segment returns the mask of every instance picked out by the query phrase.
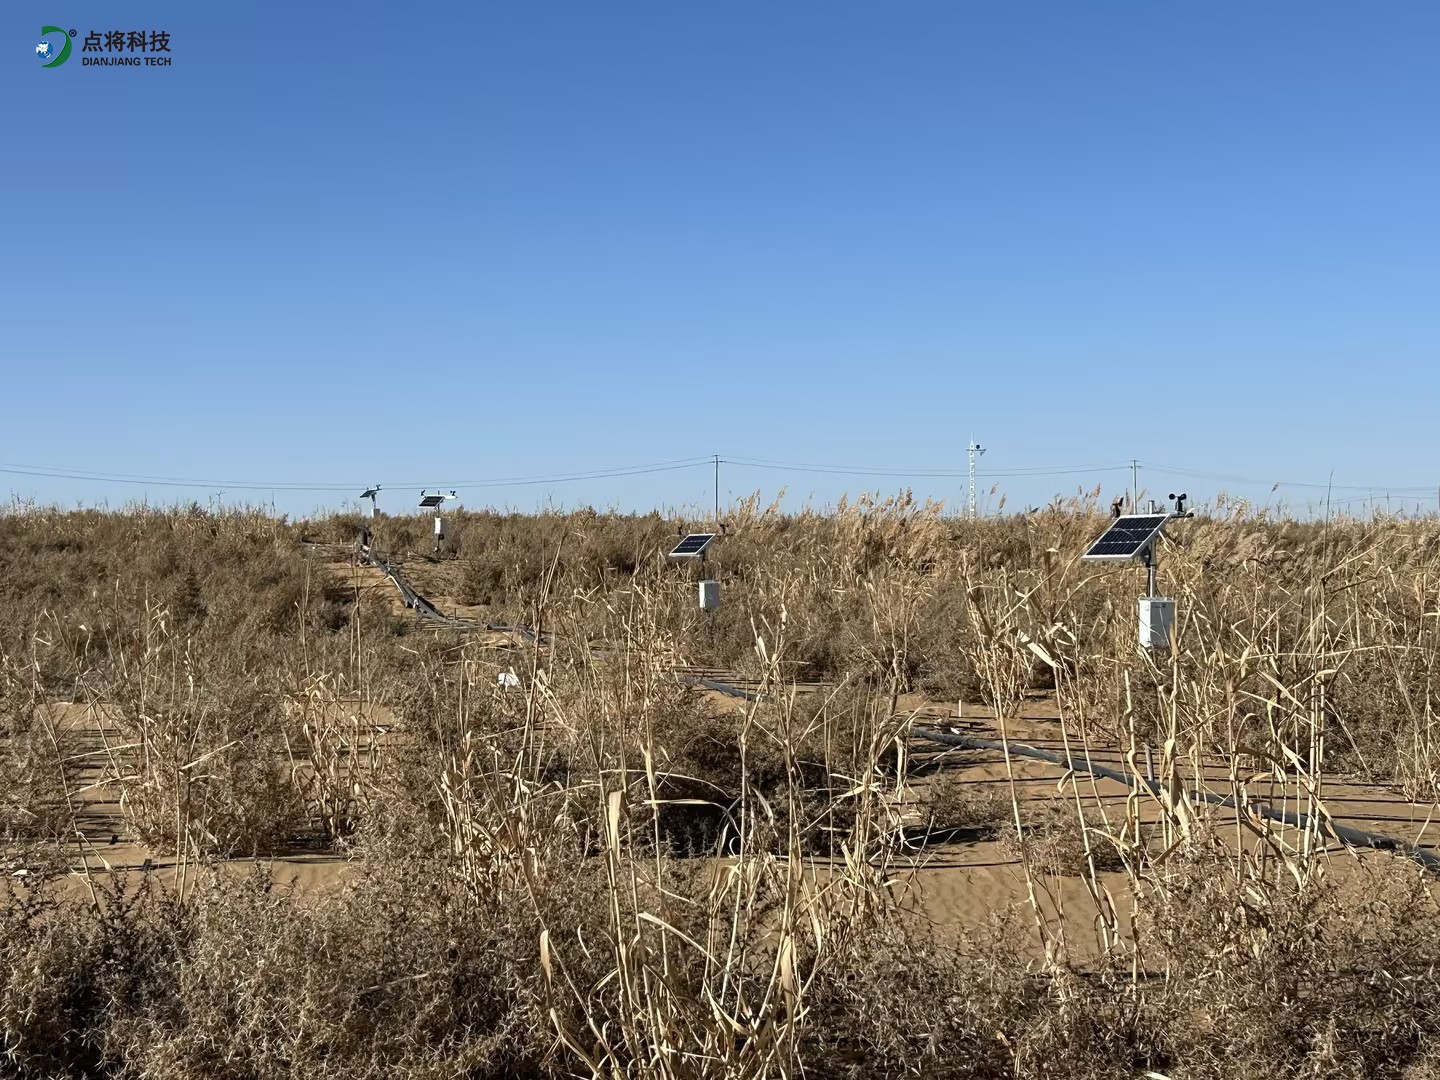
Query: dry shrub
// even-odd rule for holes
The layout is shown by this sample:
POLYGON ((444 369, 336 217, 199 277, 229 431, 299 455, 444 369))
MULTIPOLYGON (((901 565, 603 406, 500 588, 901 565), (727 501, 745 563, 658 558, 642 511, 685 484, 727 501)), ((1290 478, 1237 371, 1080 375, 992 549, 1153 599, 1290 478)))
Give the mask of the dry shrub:
POLYGON ((989 780, 967 780, 948 773, 943 773, 929 782, 925 790, 922 808, 929 830, 952 831, 989 836, 998 832, 1010 818, 1010 802, 999 785, 989 780))
POLYGON ((1003 1025, 1018 1017, 1016 1005, 1028 995, 1026 961, 1014 945, 1023 932, 1002 916, 962 938, 946 939, 913 919, 888 918, 854 941, 844 963, 825 968, 812 991, 804 1047, 807 1075, 844 1080, 921 1075, 948 1077, 1010 1077, 1012 1057, 1003 1025))
POLYGON ((172 893, 149 876, 133 882, 122 874, 92 883, 89 890, 76 888, 62 877, 31 877, 22 885, 9 878, 0 879, 0 1045, 14 1075, 21 1077, 83 1077, 113 1075, 125 1054, 114 1042, 124 1013, 138 1004, 166 1001, 184 941, 187 915, 172 893))
POLYGON ((1092 865, 1096 873, 1125 870, 1125 861, 1110 834, 1110 828, 1100 810, 1094 806, 1077 807, 1073 799, 1050 798, 1036 802, 1022 802, 1020 822, 1024 829, 1023 844, 1013 816, 1007 815, 1000 837, 1014 859, 1026 858, 1030 864, 1043 873, 1076 876, 1088 873, 1092 865))
POLYGON ((159 850, 246 856, 275 850, 300 829, 303 819, 300 799, 284 766, 280 695, 251 676, 231 655, 206 655, 176 636, 163 609, 151 608, 134 658, 114 657, 107 686, 89 685, 94 714, 114 721, 116 732, 106 740, 107 755, 122 812, 137 837, 159 850))
POLYGON ((213 876, 196 897, 189 937, 166 1001, 139 1003, 118 1027, 122 1057, 135 1075, 198 1078, 237 1068, 249 1076, 340 1075, 356 1078, 456 1074, 479 1077, 535 1074, 547 1047, 536 995, 536 941, 514 908, 494 901, 482 909, 474 906, 425 853, 369 862, 339 896, 320 899, 297 896, 260 873, 238 881, 213 876))
POLYGON ((289 767, 288 780, 303 807, 307 820, 321 841, 334 843, 352 835, 362 819, 372 816, 378 802, 391 793, 389 756, 385 753, 385 727, 375 722, 375 709, 367 702, 349 697, 334 676, 314 676, 295 695, 286 697, 282 708, 281 735, 285 743, 289 767))
MULTIPOLYGON (((204 874, 183 901, 155 878, 11 887, 0 914, 0 1026, 9 1069, 19 1076, 629 1076, 663 1078, 843 1076, 1067 1077, 1435 1074, 1437 920, 1427 887, 1398 861, 1328 864, 1311 836, 1242 833, 1265 857, 1207 844, 1179 802, 1126 844, 1165 859, 1120 861, 1094 809, 1068 798, 1022 807, 1027 872, 1042 893, 1052 875, 1128 869, 1135 928, 1110 926, 1110 952, 1078 964, 1058 948, 1037 953, 1024 917, 952 942, 897 907, 913 775, 902 741, 897 697, 925 681, 1015 711, 1035 682, 1054 678, 1069 740, 1108 736, 1133 753, 1152 748, 1161 779, 1179 783, 1212 758, 1235 766, 1230 795, 1256 770, 1292 800, 1337 769, 1399 779, 1417 795, 1435 789, 1434 668, 1440 529, 1391 523, 1306 526, 1237 514, 1178 526, 1162 566, 1183 612, 1175 656, 1134 649, 1134 573, 1091 571, 1073 558, 1100 523, 1085 500, 1022 517, 957 523, 904 495, 793 515, 745 502, 706 569, 724 582, 725 608, 708 621, 694 611, 693 574, 658 555, 684 521, 610 514, 457 515, 450 563, 423 565, 432 579, 554 636, 497 656, 457 633, 406 632, 318 580, 291 527, 254 513, 0 514, 0 650, 12 679, 3 701, 3 805, 66 814, 63 766, 32 706, 59 696, 83 699, 121 725, 106 762, 143 839, 194 853, 255 852, 311 831, 349 856, 343 884, 307 895, 231 867, 204 874), (759 700, 716 700, 674 678, 689 665, 738 667, 757 682, 759 700), (368 736, 345 718, 352 705, 394 710, 397 726, 371 769, 368 736), (520 690, 496 688, 500 668, 520 673, 520 690), (795 680, 831 682, 807 697, 795 680)), ((938 777, 924 784, 924 811, 936 828, 997 829, 1010 813, 1002 787, 938 777)), ((376 525, 382 551, 428 546, 428 521, 393 517, 376 525)), ((353 521, 310 523, 315 538, 349 542, 353 521)))
POLYGON ((1164 1010, 1175 1018, 1171 1027, 1171 1055, 1186 1066, 1184 1075, 1256 1078, 1300 1074, 1333 1077, 1401 1076, 1411 1066, 1433 1069, 1435 1041, 1440 1034, 1440 1006, 1436 1005, 1440 979, 1440 916, 1432 881, 1404 861, 1372 858, 1342 874, 1320 875, 1300 885, 1285 874, 1266 880, 1237 878, 1232 866, 1204 859, 1173 867, 1166 883, 1142 904, 1138 938, 1143 955, 1167 972, 1164 1010))
POLYGON ((0 852, 9 852, 9 857, 0 857, 0 868, 11 862, 23 866, 30 853, 69 834, 71 822, 68 789, 74 781, 74 769, 62 762, 75 745, 65 732, 56 731, 54 722, 37 715, 39 707, 12 699, 0 715, 0 852))

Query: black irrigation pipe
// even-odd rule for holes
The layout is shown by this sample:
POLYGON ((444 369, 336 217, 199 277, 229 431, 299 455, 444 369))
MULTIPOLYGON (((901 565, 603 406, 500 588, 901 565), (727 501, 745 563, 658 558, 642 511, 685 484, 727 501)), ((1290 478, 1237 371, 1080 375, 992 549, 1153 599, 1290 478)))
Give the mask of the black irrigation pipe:
POLYGON ((434 604, 417 592, 399 572, 379 553, 368 547, 361 547, 361 558, 377 567, 395 584, 407 606, 424 617, 451 627, 466 629, 475 627, 473 621, 445 615, 434 604))
POLYGON ((528 642, 542 642, 548 639, 543 635, 537 635, 535 631, 523 626, 500 624, 487 624, 484 629, 494 632, 505 632, 516 633, 528 642))
POLYGON ((694 685, 717 691, 728 696, 740 698, 750 701, 758 701, 765 700, 765 695, 755 691, 746 690, 717 680, 695 676, 678 675, 679 680, 690 685, 694 685))
MULTIPOLYGON (((1397 853, 1415 861, 1433 872, 1440 873, 1440 855, 1398 838, 1370 833, 1337 823, 1327 818, 1319 818, 1320 831, 1355 847, 1365 847, 1397 853)), ((1054 764, 1071 771, 1081 772, 1114 780, 1131 788, 1142 788, 1158 798, 1162 790, 1159 784, 1136 774, 1099 765, 1087 759, 1079 760, 1069 755, 1061 755, 1022 743, 1009 742, 1009 753, 1054 764)), ((911 734, 939 744, 968 749, 980 749, 1004 752, 1008 746, 1005 742, 966 735, 948 733, 917 726, 911 729, 911 734)), ((1309 828, 1311 815, 1277 809, 1262 803, 1247 803, 1245 809, 1267 819, 1302 829, 1309 828)), ((733 697, 763 701, 764 695, 711 679, 686 679, 733 697)), ((1234 796, 1221 796, 1205 792, 1189 792, 1201 801, 1216 806, 1233 808, 1237 805, 1234 796)))
MULTIPOLYGON (((1262 803, 1246 803, 1244 809, 1270 820, 1305 830, 1315 820, 1322 834, 1328 834, 1354 847, 1365 847, 1398 853, 1414 860, 1433 872, 1440 873, 1440 855, 1400 839, 1367 832, 1337 823, 1327 818, 1314 819, 1312 815, 1277 809, 1262 803)), ((1158 783, 1135 774, 1048 751, 1021 743, 1009 742, 1008 753, 1052 763, 1071 771, 1081 772, 1114 780, 1131 788, 1141 788, 1158 797, 1162 789, 1158 783)), ((1008 745, 1002 741, 937 731, 929 728, 913 727, 912 734, 939 744, 968 749, 1006 751, 1008 745)), ((1237 804, 1235 797, 1196 791, 1187 793, 1203 802, 1217 806, 1235 808, 1237 804)))
MULTIPOLYGON (((1307 830, 1315 819, 1323 836, 1327 834, 1352 846, 1394 852, 1414 860, 1432 872, 1440 873, 1440 855, 1398 838, 1370 833, 1323 818, 1313 819, 1312 815, 1277 809, 1265 804, 1253 802, 1243 808, 1266 819, 1307 830)), ((1133 773, 1058 754, 1021 743, 1009 742, 1008 753, 1054 764, 1069 770, 1114 780, 1131 789, 1140 788, 1159 798, 1162 789, 1158 783, 1133 773)), ((365 547, 361 554, 379 568, 397 585, 409 606, 427 616, 451 626, 470 627, 474 623, 445 615, 412 588, 395 569, 376 553, 365 547)), ((944 732, 919 726, 911 728, 912 734, 940 745, 1006 752, 1007 744, 1001 741, 944 732)), ((679 674, 680 681, 749 701, 764 701, 765 695, 717 680, 679 674)), ((1234 796, 1222 796, 1195 790, 1189 794, 1207 804, 1230 808, 1238 806, 1234 796)), ((530 641, 539 640, 534 631, 518 626, 491 625, 486 629, 518 633, 530 641)))
MULTIPOLYGON (((361 550, 362 559, 377 567, 397 586, 407 607, 434 621, 459 629, 476 629, 475 621, 444 614, 430 601, 416 591, 397 569, 376 551, 364 546, 361 550)), ((503 624, 485 624, 486 631, 516 633, 529 642, 544 642, 545 637, 524 626, 503 624)))

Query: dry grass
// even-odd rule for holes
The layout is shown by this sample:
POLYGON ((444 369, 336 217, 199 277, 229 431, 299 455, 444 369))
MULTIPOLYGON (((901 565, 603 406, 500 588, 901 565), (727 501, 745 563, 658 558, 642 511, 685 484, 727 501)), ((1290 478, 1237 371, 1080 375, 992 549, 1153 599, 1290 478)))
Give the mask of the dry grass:
MULTIPOLYGON (((414 574, 439 573, 500 620, 543 629, 547 641, 498 653, 475 637, 418 630, 308 557, 299 530, 256 513, 24 511, 0 516, 1 808, 6 856, 33 873, 6 881, 0 924, 0 1046, 15 1076, 200 1076, 1070 1077, 1427 1076, 1440 1073, 1440 920, 1425 872, 1392 855, 1337 861, 1319 824, 1298 829, 1195 799, 1193 791, 1295 806, 1322 822, 1332 776, 1391 781, 1424 803, 1435 799, 1440 753, 1434 718, 1440 525, 1391 522, 1300 525, 1244 512, 1187 523, 1163 565, 1184 614, 1175 655, 1141 655, 1134 647, 1134 576, 1094 572, 1074 558, 1098 523, 1089 503, 971 524, 902 498, 791 516, 751 503, 737 507, 710 569, 724 580, 726 607, 708 623, 694 611, 688 574, 656 554, 685 522, 606 515, 457 515, 449 566, 409 559, 414 574), (1087 776, 1070 774, 1047 803, 1022 800, 1011 754, 997 784, 915 773, 902 694, 991 704, 1005 746, 1034 686, 1053 685, 1063 746, 1109 745, 1154 769, 1160 793, 1104 802, 1087 776), (916 864, 916 797, 928 842, 1002 836, 1022 864, 1029 900, 962 934, 940 931, 906 912, 904 883, 916 864), (81 811, 95 790, 118 799, 118 828, 184 867, 175 877, 52 874, 55 856, 75 863, 81 811), (299 846, 345 859, 344 883, 313 893, 219 860, 299 846), (756 701, 721 702, 674 679, 683 664, 734 668, 755 681, 756 701), (1078 878, 1099 914, 1092 929, 1067 923, 1057 898, 1078 878), (99 722, 84 741, 52 721, 55 702, 80 702, 99 722), (520 688, 497 687, 499 670, 516 670, 520 688)), ((428 543, 421 519, 382 519, 376 545, 399 553, 428 543)), ((310 541, 348 542, 353 524, 338 518, 305 526, 310 541)))

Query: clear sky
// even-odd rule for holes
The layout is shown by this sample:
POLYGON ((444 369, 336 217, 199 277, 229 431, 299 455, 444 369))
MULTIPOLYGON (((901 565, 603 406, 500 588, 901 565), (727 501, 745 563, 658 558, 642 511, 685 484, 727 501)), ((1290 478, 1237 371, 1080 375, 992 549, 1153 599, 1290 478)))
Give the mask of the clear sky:
MULTIPOLYGON (((1128 486, 1129 471, 1061 471, 1138 460, 1202 473, 1184 478, 1142 468, 1141 486, 1306 501, 1324 492, 1270 481, 1335 482, 1337 499, 1388 489, 1436 507, 1440 350, 1440 7, 1431 2, 1115 3, 826 2, 369 4, 11 2, 0 13, 3 142, 0 199, 0 464, 229 482, 225 501, 269 496, 268 483, 335 485, 336 491, 276 490, 276 505, 293 513, 340 502, 367 483, 462 485, 465 504, 709 505, 711 467, 520 486, 481 488, 480 479, 570 475, 709 456, 955 475, 853 475, 725 464, 721 497, 759 489, 827 503, 846 491, 900 486, 956 502, 971 434, 983 445, 982 486, 1000 482, 1012 509, 1103 481, 1109 494, 1128 486), (84 38, 111 30, 170 33, 169 68, 83 66, 84 38), (34 55, 41 25, 77 29, 71 59, 50 70, 34 55)), ((0 490, 57 503, 208 498, 222 485, 124 484, 7 472, 0 490)))

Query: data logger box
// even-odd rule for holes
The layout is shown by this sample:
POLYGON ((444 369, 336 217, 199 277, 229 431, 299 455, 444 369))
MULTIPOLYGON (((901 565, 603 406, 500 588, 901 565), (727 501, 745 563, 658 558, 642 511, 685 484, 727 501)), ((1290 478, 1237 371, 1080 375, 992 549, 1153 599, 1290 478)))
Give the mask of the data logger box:
POLYGON ((1141 597, 1139 601, 1139 642, 1142 648, 1148 649, 1169 647, 1174 628, 1176 611, 1175 599, 1159 597, 1141 597))
POLYGON ((711 611, 720 608, 720 584, 718 580, 701 580, 698 584, 698 597, 700 610, 711 611))

